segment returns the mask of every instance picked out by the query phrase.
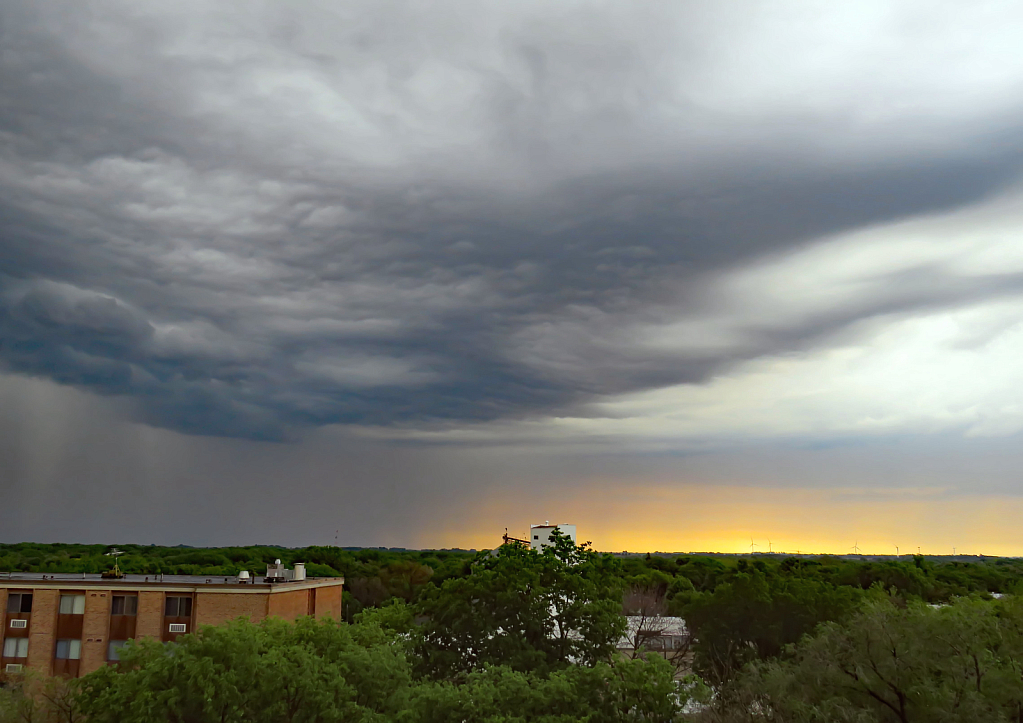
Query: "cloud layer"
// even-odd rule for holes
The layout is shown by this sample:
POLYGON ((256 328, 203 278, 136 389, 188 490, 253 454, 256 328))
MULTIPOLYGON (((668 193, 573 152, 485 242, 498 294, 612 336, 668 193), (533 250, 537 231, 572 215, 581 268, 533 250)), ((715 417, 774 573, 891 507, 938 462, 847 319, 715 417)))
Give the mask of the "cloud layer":
MULTIPOLYGON (((970 327, 1013 322, 1022 269, 1000 260, 1014 249, 1016 184, 1023 165, 1023 54, 1016 48, 1023 14, 1004 6, 858 4, 825 12, 810 4, 727 7, 531 3, 437 4, 387 3, 90 3, 32 6, 0 3, 0 362, 8 369, 127 399, 139 420, 191 434, 277 440, 330 423, 414 431, 571 418, 574 435, 633 435, 606 418, 642 418, 640 436, 739 435, 721 376, 795 355, 834 354, 884 338, 883 324, 912 324, 941 310, 995 309, 970 327), (663 427, 665 408, 681 408, 693 424, 663 427)), ((802 422, 777 421, 778 432, 802 433, 826 417, 848 432, 859 418, 843 387, 802 422)), ((806 362, 797 377, 846 374, 806 362)))

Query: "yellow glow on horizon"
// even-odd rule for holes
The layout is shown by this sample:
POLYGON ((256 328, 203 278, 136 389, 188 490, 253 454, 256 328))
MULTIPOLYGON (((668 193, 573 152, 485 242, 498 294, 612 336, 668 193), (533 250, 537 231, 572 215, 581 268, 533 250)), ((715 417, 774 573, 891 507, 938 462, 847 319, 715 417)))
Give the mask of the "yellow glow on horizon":
POLYGON ((579 541, 592 541, 596 549, 606 551, 722 552, 733 553, 749 552, 752 537, 756 552, 851 554, 855 544, 861 554, 912 554, 950 555, 954 554, 1006 556, 1023 555, 1023 539, 1018 522, 1023 514, 1023 498, 1004 496, 958 496, 939 488, 885 489, 840 489, 758 488, 737 486, 633 487, 603 484, 564 497, 554 493, 540 501, 504 494, 468 503, 470 508, 457 511, 459 523, 443 524, 419 541, 423 547, 455 547, 485 549, 498 546, 506 525, 513 537, 525 536, 529 524, 546 521, 577 524, 579 541))

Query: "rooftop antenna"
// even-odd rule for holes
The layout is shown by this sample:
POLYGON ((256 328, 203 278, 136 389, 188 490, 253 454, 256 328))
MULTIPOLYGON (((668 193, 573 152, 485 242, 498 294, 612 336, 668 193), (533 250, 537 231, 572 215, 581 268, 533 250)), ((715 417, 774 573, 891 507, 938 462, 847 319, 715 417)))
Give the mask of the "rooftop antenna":
POLYGON ((521 546, 526 547, 530 547, 530 541, 516 538, 510 536, 508 532, 508 528, 506 526, 505 532, 502 538, 504 544, 514 543, 521 546))

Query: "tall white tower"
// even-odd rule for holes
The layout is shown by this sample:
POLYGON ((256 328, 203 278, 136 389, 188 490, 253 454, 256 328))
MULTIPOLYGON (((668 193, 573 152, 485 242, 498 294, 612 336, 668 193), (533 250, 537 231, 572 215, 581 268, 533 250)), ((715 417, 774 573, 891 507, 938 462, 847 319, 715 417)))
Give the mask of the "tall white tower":
POLYGON ((559 524, 551 525, 548 521, 541 525, 531 525, 529 539, 531 549, 535 550, 539 550, 551 545, 550 536, 554 529, 558 529, 562 535, 567 535, 575 544, 576 540, 576 525, 572 524, 559 524))

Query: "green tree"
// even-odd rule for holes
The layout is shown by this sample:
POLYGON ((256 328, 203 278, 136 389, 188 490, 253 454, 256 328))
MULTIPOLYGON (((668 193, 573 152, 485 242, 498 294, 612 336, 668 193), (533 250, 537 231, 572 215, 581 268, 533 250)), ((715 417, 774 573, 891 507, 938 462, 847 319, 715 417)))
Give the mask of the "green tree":
POLYGON ((917 601, 902 608, 891 599, 871 600, 860 613, 844 624, 831 621, 793 648, 791 658, 754 663, 722 694, 716 720, 859 723, 950 723, 1020 721, 1022 684, 1016 651, 1020 650, 1019 609, 977 600, 961 599, 946 607, 933 608, 917 601))
POLYGON ((92 723, 235 723, 289 723, 388 720, 406 708, 410 676, 401 646, 394 644, 394 636, 374 623, 352 626, 306 618, 293 623, 272 619, 256 625, 241 620, 222 627, 208 627, 173 644, 143 641, 123 647, 120 666, 101 669, 81 680, 80 704, 92 723))
POLYGON ((84 723, 85 718, 79 701, 79 681, 59 677, 43 678, 30 671, 13 679, 6 679, 0 686, 0 723, 84 723))
MULTIPOLYGON (((451 721, 488 723, 665 722, 680 720, 681 709, 697 687, 675 685, 673 668, 661 658, 599 662, 590 667, 569 665, 547 674, 486 665, 456 680, 414 679, 403 650, 413 623, 410 608, 399 603, 363 613, 355 625, 303 619, 294 624, 272 619, 256 625, 241 620, 219 628, 205 628, 170 645, 147 640, 124 647, 120 666, 101 669, 82 679, 74 710, 87 714, 90 723, 341 723, 447 723, 451 721)), ((19 723, 77 723, 78 719, 18 718, 19 723)), ((10 698, 15 713, 26 709, 27 698, 10 698)))
POLYGON ((852 613, 862 595, 853 588, 837 588, 819 580, 769 575, 753 567, 737 574, 729 582, 719 585, 713 592, 691 597, 682 612, 694 636, 695 670, 705 679, 716 684, 725 682, 749 661, 768 658, 779 655, 786 645, 797 641, 823 621, 841 619, 852 613))
POLYGON ((464 723, 561 723, 609 723, 621 721, 654 721, 663 722, 681 720, 681 713, 693 689, 677 687, 673 678, 673 668, 661 658, 653 657, 648 660, 618 660, 613 665, 601 662, 592 667, 571 666, 546 676, 514 670, 505 666, 488 666, 470 673, 458 685, 448 681, 425 683, 416 690, 412 704, 411 719, 423 723, 448 723, 455 720, 464 723))
POLYGON ((459 675, 491 665, 507 665, 515 670, 545 673, 567 666, 571 662, 590 666, 601 660, 610 660, 625 626, 620 614, 622 591, 618 562, 609 555, 599 555, 584 546, 577 546, 568 538, 554 533, 552 545, 539 552, 511 544, 478 556, 468 577, 447 579, 441 586, 424 592, 418 607, 425 620, 417 647, 427 674, 443 677, 459 675))

